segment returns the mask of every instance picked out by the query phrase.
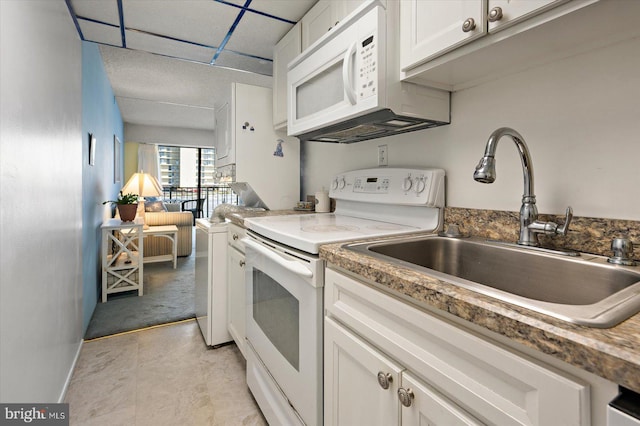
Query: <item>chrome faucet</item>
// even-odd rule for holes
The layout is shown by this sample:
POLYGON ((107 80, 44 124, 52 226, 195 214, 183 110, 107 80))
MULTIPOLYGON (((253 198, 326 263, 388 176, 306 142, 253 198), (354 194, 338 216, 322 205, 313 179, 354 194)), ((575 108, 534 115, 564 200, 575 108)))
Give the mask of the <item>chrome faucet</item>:
POLYGON ((476 167, 474 174, 474 180, 483 183, 492 183, 496 180, 495 161, 495 154, 498 142, 503 136, 510 136, 516 145, 521 158, 524 180, 524 191, 520 213, 520 234, 517 243, 521 245, 539 247, 538 234, 553 235, 566 235, 573 215, 572 207, 566 208, 566 217, 564 225, 560 226, 553 222, 544 222, 538 221, 538 214, 534 192, 533 168, 530 154, 523 137, 513 129, 505 127, 496 130, 491 134, 487 143, 484 156, 476 167))

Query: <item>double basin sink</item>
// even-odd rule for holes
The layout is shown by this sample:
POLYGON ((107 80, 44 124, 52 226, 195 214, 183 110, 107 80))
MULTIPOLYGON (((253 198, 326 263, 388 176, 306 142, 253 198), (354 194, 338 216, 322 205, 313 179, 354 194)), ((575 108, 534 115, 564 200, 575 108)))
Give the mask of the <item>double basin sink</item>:
POLYGON ((428 236, 407 237, 371 242, 346 244, 344 248, 425 273, 442 280, 482 294, 572 323, 600 328, 610 328, 640 311, 640 267, 628 267, 609 264, 605 257, 586 254, 576 257, 564 256, 545 251, 471 238, 454 238, 432 235, 428 236))

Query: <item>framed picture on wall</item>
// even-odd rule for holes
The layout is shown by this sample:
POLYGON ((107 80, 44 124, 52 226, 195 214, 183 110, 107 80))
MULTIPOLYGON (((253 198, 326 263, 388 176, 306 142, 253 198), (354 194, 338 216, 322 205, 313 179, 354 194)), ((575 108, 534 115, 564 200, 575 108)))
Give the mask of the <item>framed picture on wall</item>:
POLYGON ((97 142, 95 136, 91 133, 89 133, 89 165, 94 166, 95 164, 95 158, 96 144, 97 142))
POLYGON ((121 142, 115 134, 114 137, 114 183, 120 183, 122 179, 121 174, 122 176, 122 155, 121 142))

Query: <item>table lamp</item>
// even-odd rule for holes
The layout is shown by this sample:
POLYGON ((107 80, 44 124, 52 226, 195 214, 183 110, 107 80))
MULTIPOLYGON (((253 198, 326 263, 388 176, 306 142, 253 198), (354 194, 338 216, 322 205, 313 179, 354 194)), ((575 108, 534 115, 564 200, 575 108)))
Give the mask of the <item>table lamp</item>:
POLYGON ((147 173, 141 171, 138 173, 134 173, 124 186, 123 185, 122 191, 124 194, 131 193, 139 194, 137 216, 143 219, 144 229, 148 229, 150 227, 144 222, 145 210, 145 197, 154 197, 162 195, 162 188, 156 178, 147 173))

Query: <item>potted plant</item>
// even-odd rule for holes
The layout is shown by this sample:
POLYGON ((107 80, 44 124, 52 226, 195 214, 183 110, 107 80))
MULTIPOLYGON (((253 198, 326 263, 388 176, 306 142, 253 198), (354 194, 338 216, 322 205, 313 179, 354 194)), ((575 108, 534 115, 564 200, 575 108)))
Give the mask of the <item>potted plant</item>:
POLYGON ((125 195, 121 190, 117 200, 109 200, 102 203, 103 205, 109 203, 115 204, 118 210, 121 220, 125 222, 129 222, 134 220, 135 218, 138 206, 138 195, 130 193, 125 195))

